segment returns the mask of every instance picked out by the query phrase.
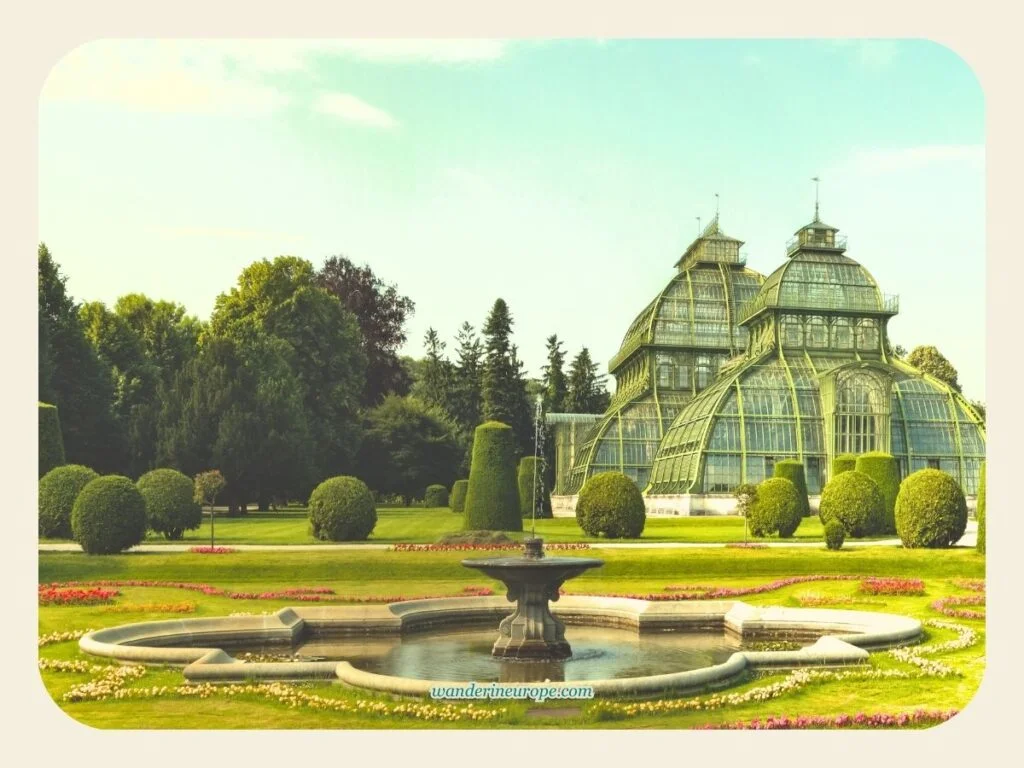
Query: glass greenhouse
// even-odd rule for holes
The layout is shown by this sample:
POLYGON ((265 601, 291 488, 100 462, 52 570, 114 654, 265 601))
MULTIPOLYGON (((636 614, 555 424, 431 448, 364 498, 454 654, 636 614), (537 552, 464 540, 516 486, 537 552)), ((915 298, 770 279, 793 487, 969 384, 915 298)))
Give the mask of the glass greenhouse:
POLYGON ((835 455, 880 450, 896 456, 902 476, 925 467, 939 468, 956 478, 969 496, 976 493, 986 437, 981 419, 961 394, 891 355, 886 324, 898 311, 898 298, 884 295, 867 269, 845 255, 846 241, 816 217, 787 244, 787 261, 766 279, 746 269, 738 257, 738 242, 719 233, 716 219, 680 260, 680 273, 633 324, 611 366, 619 386, 610 408, 579 444, 571 461, 559 466, 556 494, 572 497, 590 475, 613 468, 627 473, 644 489, 649 511, 674 514, 731 511, 731 493, 740 483, 756 483, 772 475, 775 462, 792 457, 803 462, 810 494, 820 493, 835 455), (709 241, 736 246, 735 258, 713 261, 703 254, 709 241))

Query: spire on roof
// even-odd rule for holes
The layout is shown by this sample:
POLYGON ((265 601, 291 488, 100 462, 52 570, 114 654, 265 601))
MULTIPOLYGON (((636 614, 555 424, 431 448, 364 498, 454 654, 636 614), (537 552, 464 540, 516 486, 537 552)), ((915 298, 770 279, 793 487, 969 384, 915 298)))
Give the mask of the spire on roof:
POLYGON ((820 222, 819 213, 819 192, 820 178, 817 176, 811 178, 811 180, 815 182, 815 207, 814 222, 820 222))

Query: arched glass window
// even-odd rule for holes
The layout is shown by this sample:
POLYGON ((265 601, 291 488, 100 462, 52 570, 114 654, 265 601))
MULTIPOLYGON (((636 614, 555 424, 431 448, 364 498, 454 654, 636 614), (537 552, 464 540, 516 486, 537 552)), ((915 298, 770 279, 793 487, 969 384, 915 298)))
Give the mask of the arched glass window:
POLYGON ((879 343, 879 337, 877 324, 875 320, 871 319, 861 319, 858 323, 856 329, 856 344, 858 350, 877 350, 879 343))
POLYGON ((889 396, 886 385, 881 378, 867 371, 858 371, 843 378, 837 385, 835 412, 835 454, 845 453, 858 454, 870 451, 888 449, 887 429, 889 418, 889 396))
POLYGON ((813 316, 807 319, 805 336, 806 340, 806 346, 809 348, 824 348, 828 346, 828 329, 823 318, 819 316, 813 316))
POLYGON ((835 349, 848 350, 853 348, 853 333, 850 318, 838 317, 834 319, 831 329, 831 347, 835 349))
POLYGON ((782 345, 789 347, 798 347, 803 345, 803 326, 800 317, 793 315, 784 315, 782 318, 782 345))

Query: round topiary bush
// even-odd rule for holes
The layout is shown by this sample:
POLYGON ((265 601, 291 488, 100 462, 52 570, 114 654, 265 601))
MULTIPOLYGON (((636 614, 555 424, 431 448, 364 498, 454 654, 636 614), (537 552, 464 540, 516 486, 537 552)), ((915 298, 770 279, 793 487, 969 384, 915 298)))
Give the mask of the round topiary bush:
POLYGON ((824 537, 827 549, 832 550, 837 550, 841 549, 846 537, 846 530, 842 523, 834 519, 824 525, 824 537))
POLYGON ((85 466, 72 464, 60 466, 50 470, 40 479, 39 486, 38 511, 39 515, 39 536, 46 538, 71 538, 72 534, 71 519, 74 503, 82 489, 90 482, 100 476, 96 472, 85 466))
POLYGON ((498 421, 489 421, 478 426, 474 433, 469 482, 466 496, 464 529, 469 530, 491 530, 522 531, 522 516, 520 511, 516 475, 515 436, 511 427, 498 421))
POLYGON ((899 468, 896 460, 892 455, 882 452, 869 452, 858 456, 856 460, 856 471, 861 472, 872 478, 878 487, 884 501, 883 517, 879 533, 892 534, 896 533, 894 512, 895 508, 895 501, 899 491, 900 481, 899 468))
POLYGON ((142 476, 136 484, 145 502, 149 528, 164 535, 169 540, 180 540, 185 530, 191 530, 199 528, 202 518, 200 505, 194 500, 195 492, 194 482, 179 471, 168 468, 151 470, 142 476))
POLYGON ((71 520, 73 537, 87 554, 111 554, 123 551, 141 542, 145 536, 147 525, 145 502, 140 492, 129 478, 117 475, 96 477, 82 489, 73 505, 71 520))
POLYGON ((976 517, 977 521, 977 534, 976 545, 977 551, 984 554, 986 550, 986 523, 985 519, 986 489, 986 462, 982 461, 978 488, 976 517))
POLYGON ((853 454, 842 454, 834 457, 832 464, 832 470, 831 477, 833 478, 844 472, 853 471, 856 469, 856 464, 857 456, 853 454))
POLYGON ((958 483, 948 474, 936 469, 923 469, 909 475, 902 483, 896 500, 895 515, 897 533, 906 548, 944 548, 955 544, 962 536, 966 528, 967 518, 966 499, 958 483))
POLYGON ((357 478, 349 476, 337 476, 325 480, 316 487, 309 498, 309 516, 312 535, 319 540, 336 541, 365 540, 375 528, 377 517, 373 497, 367 485, 357 478))
POLYGON ((535 513, 536 519, 548 519, 553 517, 550 494, 544 486, 543 478, 544 466, 541 460, 533 456, 526 456, 521 459, 518 466, 517 481, 521 515, 525 519, 530 519, 535 513))
POLYGON ((788 479, 781 477, 774 477, 765 480, 757 486, 757 495, 750 507, 748 517, 750 530, 753 535, 761 537, 776 533, 782 538, 790 538, 798 527, 803 517, 803 502, 796 486, 788 479))
POLYGON ((439 507, 448 507, 448 490, 444 485, 434 484, 426 488, 424 499, 424 506, 428 508, 439 507))
POLYGON ((576 505, 576 519, 581 529, 590 536, 603 536, 607 538, 638 538, 644 529, 646 514, 644 501, 638 486, 622 473, 613 471, 596 474, 587 480, 579 493, 576 505))
POLYGON ((449 497, 451 510, 456 513, 460 513, 464 512, 466 495, 468 488, 469 480, 459 480, 454 483, 449 497))
POLYGON ((809 516, 811 512, 803 464, 799 461, 795 459, 787 459, 775 463, 773 472, 774 476, 784 478, 793 483, 802 500, 802 514, 804 517, 809 516))
POLYGON ((819 518, 824 526, 833 520, 840 522, 850 536, 855 538, 875 534, 881 530, 884 516, 884 499, 875 482, 868 475, 854 470, 841 473, 829 480, 822 492, 819 510, 819 518))
POLYGON ((39 402, 38 407, 38 476, 42 477, 52 469, 65 463, 65 455, 57 407, 53 405, 39 402))

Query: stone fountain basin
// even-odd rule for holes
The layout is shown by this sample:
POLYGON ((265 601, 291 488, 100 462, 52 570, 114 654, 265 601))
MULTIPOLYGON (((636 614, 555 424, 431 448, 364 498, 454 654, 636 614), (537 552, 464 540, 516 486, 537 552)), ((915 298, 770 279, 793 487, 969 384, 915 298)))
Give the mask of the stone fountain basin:
MULTIPOLYGON (((463 685, 471 680, 440 681, 397 677, 358 670, 346 661, 274 662, 242 663, 218 646, 270 642, 293 644, 303 637, 360 636, 392 636, 445 627, 492 626, 511 612, 505 597, 458 597, 417 600, 370 606, 317 605, 285 608, 271 615, 184 619, 130 624, 94 631, 80 638, 79 645, 83 652, 124 662, 181 666, 186 680, 208 682, 248 682, 270 680, 336 680, 354 687, 401 695, 428 696, 431 688, 463 685)), ((812 643, 796 651, 738 651, 723 663, 699 669, 651 676, 587 681, 596 696, 641 696, 672 692, 688 692, 726 686, 746 670, 770 667, 835 666, 864 663, 872 650, 916 642, 922 636, 921 622, 908 616, 865 611, 751 606, 739 601, 649 601, 627 598, 565 595, 550 608, 566 624, 631 628, 637 631, 725 631, 747 640, 787 638, 812 643)), ((548 687, 579 687, 580 681, 543 683, 548 687)))

